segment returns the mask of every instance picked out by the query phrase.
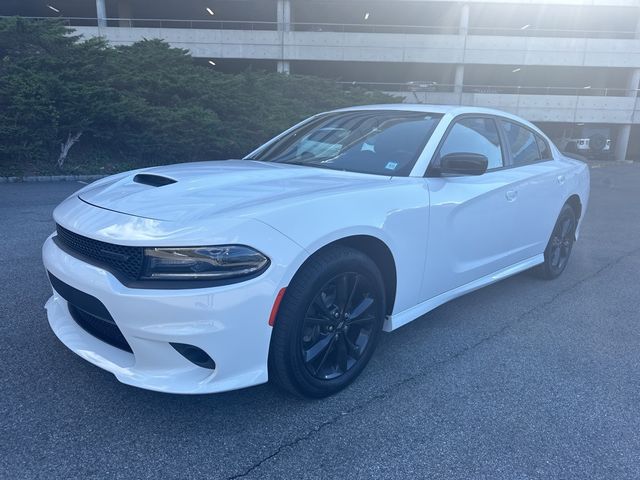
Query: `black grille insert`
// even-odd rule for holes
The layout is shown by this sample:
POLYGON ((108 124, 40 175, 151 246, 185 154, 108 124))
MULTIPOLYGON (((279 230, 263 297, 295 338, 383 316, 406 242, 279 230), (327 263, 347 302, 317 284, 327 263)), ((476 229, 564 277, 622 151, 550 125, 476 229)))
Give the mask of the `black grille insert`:
POLYGON ((139 278, 142 272, 144 257, 144 251, 142 247, 135 247, 118 245, 95 240, 75 233, 59 225, 56 225, 57 236, 54 238, 58 244, 70 251, 83 257, 91 263, 96 263, 107 268, 116 274, 120 274, 129 280, 135 280, 139 278))
POLYGON ((63 282, 49 272, 49 277, 52 285, 58 294, 64 298, 67 302, 70 314, 76 323, 88 333, 102 341, 122 350, 132 352, 132 350, 122 333, 106 308, 98 299, 79 290, 63 282))

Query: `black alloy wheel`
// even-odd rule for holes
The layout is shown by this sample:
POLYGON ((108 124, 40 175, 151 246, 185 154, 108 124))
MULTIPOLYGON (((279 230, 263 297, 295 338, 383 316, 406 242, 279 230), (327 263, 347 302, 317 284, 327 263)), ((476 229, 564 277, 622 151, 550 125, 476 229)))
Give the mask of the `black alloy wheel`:
POLYGON ((556 278, 566 269, 575 239, 575 233, 577 225, 577 219, 573 208, 569 205, 565 204, 562 209, 554 227, 552 234, 544 253, 544 263, 539 267, 538 271, 543 278, 552 279, 556 278))
POLYGON ((276 318, 269 353, 269 377, 280 386, 294 394, 317 398, 328 396, 346 387, 362 372, 372 355, 381 332, 386 312, 385 291, 381 273, 371 258, 359 251, 349 247, 335 246, 321 251, 309 258, 296 274, 287 288, 276 318))
POLYGON ((301 351, 305 365, 311 375, 318 379, 327 380, 339 377, 355 366, 366 350, 377 323, 374 307, 376 300, 372 295, 373 289, 369 280, 361 274, 356 272, 341 273, 325 284, 315 296, 306 313, 303 324, 303 332, 301 340, 301 351))

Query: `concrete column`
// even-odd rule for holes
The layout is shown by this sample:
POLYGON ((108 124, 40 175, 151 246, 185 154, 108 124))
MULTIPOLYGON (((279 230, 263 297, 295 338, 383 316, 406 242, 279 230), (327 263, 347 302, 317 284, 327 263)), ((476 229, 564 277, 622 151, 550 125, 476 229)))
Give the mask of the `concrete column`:
POLYGON ((291 2, 290 0, 278 0, 276 6, 277 10, 276 14, 277 18, 277 25, 281 46, 281 58, 277 63, 277 69, 278 73, 289 74, 290 72, 290 62, 285 57, 285 34, 291 31, 291 23, 292 19, 291 2))
POLYGON ((461 11, 459 27, 459 35, 468 35, 469 22, 470 8, 469 4, 463 4, 461 11))
POLYGON ((105 0, 96 0, 96 9, 98 22, 98 26, 101 27, 105 27, 107 26, 107 22, 106 5, 105 0))
POLYGON ((464 82, 464 65, 460 64, 456 66, 454 82, 454 92, 457 93, 462 93, 464 82))
MULTIPOLYGON (((631 75, 630 84, 628 88, 632 90, 640 88, 640 69, 635 69, 631 75)), ((636 24, 635 35, 635 39, 640 39, 640 6, 637 10, 638 20, 636 24)), ((638 97, 637 92, 631 92, 631 95, 638 97)))
POLYGON ((639 96, 638 95, 638 90, 640 87, 640 69, 634 69, 631 74, 627 83, 626 87, 628 91, 625 96, 635 97, 639 96))
POLYGON ((277 72, 279 73, 283 73, 288 75, 290 72, 290 62, 288 61, 281 60, 277 62, 277 72))
MULTIPOLYGON (((627 124, 619 127, 614 147, 615 148, 614 157, 616 161, 625 161, 627 156, 628 147, 631 133, 631 125, 627 124)), ((634 69, 631 74, 626 87, 628 90, 627 95, 636 98, 635 104, 637 109, 638 104, 637 100, 638 94, 637 90, 640 86, 640 69, 634 69)), ((640 38, 640 15, 636 27, 636 38, 640 38)))
POLYGON ((291 29, 291 21, 292 17, 291 12, 291 0, 277 0, 277 15, 278 31, 285 32, 289 32, 291 29))
POLYGON ((118 13, 117 15, 119 19, 119 27, 133 27, 131 20, 133 17, 132 11, 131 0, 118 0, 118 13))
POLYGON ((626 159, 630 137, 631 131, 631 125, 627 124, 619 127, 618 132, 616 139, 614 157, 616 161, 625 161, 626 159))

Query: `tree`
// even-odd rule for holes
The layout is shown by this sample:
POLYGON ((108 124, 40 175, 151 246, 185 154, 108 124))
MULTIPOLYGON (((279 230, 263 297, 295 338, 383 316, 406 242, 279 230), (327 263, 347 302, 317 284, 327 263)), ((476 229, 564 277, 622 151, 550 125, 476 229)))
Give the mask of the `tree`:
POLYGON ((70 149, 83 134, 96 132, 104 118, 110 116, 110 106, 118 94, 110 85, 106 68, 108 55, 113 54, 105 42, 99 38, 80 43, 78 37, 67 36, 68 31, 56 21, 13 19, 0 21, 0 53, 2 60, 0 67, 0 103, 5 107, 0 118, 0 130, 4 135, 0 155, 35 156, 39 158, 51 157, 56 145, 60 145, 60 153, 57 158, 57 166, 62 166, 70 149))
POLYGON ((222 74, 193 59, 186 50, 173 48, 161 40, 144 40, 129 46, 110 47, 103 39, 83 40, 55 20, 31 20, 12 18, 0 20, 0 167, 18 162, 54 163, 64 170, 72 159, 75 168, 87 160, 73 155, 76 144, 84 154, 91 153, 100 158, 122 158, 127 166, 240 157, 272 136, 304 118, 319 111, 356 104, 389 102, 393 98, 379 93, 373 95, 355 87, 347 91, 329 80, 312 77, 250 71, 239 74, 222 74))

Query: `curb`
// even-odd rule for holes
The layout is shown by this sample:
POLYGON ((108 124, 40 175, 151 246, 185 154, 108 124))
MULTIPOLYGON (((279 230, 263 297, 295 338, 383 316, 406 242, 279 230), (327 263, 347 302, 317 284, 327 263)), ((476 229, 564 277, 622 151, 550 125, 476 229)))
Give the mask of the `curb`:
POLYGON ((7 183, 21 183, 50 182, 73 181, 94 181, 105 177, 109 175, 101 175, 97 174, 95 175, 56 175, 44 176, 0 177, 0 184, 7 183))

